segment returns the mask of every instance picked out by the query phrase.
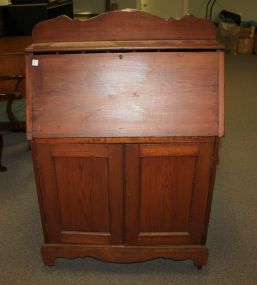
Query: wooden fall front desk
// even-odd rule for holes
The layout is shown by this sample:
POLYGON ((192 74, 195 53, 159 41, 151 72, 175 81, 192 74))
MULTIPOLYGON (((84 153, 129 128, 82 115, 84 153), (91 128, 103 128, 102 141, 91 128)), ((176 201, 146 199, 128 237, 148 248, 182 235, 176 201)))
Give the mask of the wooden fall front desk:
POLYGON ((176 260, 191 259, 199 268, 206 264, 208 255, 206 240, 217 159, 219 139, 224 134, 224 96, 223 92, 224 64, 223 48, 216 40, 216 29, 210 22, 189 16, 179 20, 164 20, 143 12, 126 10, 107 13, 83 22, 63 17, 37 24, 33 32, 33 45, 27 48, 27 136, 31 141, 38 195, 45 241, 42 247, 42 256, 46 265, 53 265, 56 258, 92 257, 111 262, 137 262, 161 257, 176 260))

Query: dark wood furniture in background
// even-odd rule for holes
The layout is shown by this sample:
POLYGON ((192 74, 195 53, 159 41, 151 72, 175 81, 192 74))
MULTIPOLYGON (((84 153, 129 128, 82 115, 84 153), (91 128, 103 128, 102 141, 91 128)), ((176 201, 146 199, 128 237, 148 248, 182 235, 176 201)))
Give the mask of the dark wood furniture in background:
MULTIPOLYGON (((12 107, 13 102, 16 100, 22 99, 20 88, 21 83, 24 78, 25 77, 21 75, 19 76, 0 76, 0 83, 4 81, 15 81, 15 85, 13 91, 9 92, 2 92, 0 89, 0 102, 7 101, 6 107, 6 111, 9 121, 7 122, 0 122, 0 130, 12 130, 14 131, 21 130, 25 131, 25 122, 21 122, 17 120, 13 112, 12 107)), ((2 166, 1 162, 2 157, 3 141, 2 135, 0 132, 0 172, 6 171, 7 169, 6 167, 2 166)))
POLYGON ((2 165, 2 158, 3 144, 3 138, 1 133, 0 135, 0 172, 4 172, 8 169, 6 167, 2 165))
MULTIPOLYGON (((32 43, 32 36, 18 36, 16 37, 6 37, 0 38, 0 76, 14 76, 21 75, 25 76, 25 48, 32 43)), ((12 81, 0 81, 0 92, 12 92, 14 89, 14 85, 12 81)), ((25 84, 22 84, 21 88, 23 98, 25 95, 25 90, 24 88, 25 84)))
POLYGON ((0 6, 0 38, 6 34, 7 32, 6 28, 7 24, 7 22, 5 12, 5 7, 7 6, 2 5, 4 6, 0 6))
POLYGON ((218 150, 219 138, 224 134, 224 96, 223 92, 224 62, 223 48, 216 40, 216 29, 210 22, 187 16, 180 20, 164 20, 143 12, 127 10, 107 13, 83 22, 62 17, 40 23, 33 31, 33 45, 27 49, 27 137, 31 140, 38 195, 45 241, 42 247, 42 256, 46 265, 53 265, 56 258, 92 257, 111 262, 137 262, 161 257, 177 260, 191 259, 200 268, 207 263, 208 252, 206 240, 218 150))
MULTIPOLYGON (((0 39, 0 67, 1 65, 0 74, 0 102, 6 101, 6 111, 9 121, 5 122, 0 121, 0 131, 7 130, 12 130, 17 131, 21 130, 25 131, 25 122, 21 122, 17 120, 13 112, 12 107, 14 100, 18 100, 25 97, 25 87, 24 83, 25 71, 25 48, 31 44, 32 38, 27 36, 28 37, 4 37, 0 39)), ((1 160, 3 144, 3 139, 0 133, 0 171, 4 171, 7 169, 1 165, 1 160)))
POLYGON ((46 1, 42 1, 42 3, 32 3, 23 3, 27 1, 23 1, 21 4, 9 5, 4 9, 6 9, 7 26, 9 36, 10 35, 31 35, 33 29, 36 24, 42 21, 54 18, 61 15, 66 15, 73 19, 73 0, 55 0, 48 3, 46 1))
POLYGON ((24 80, 25 76, 21 75, 16 75, 18 76, 0 76, 0 82, 10 81, 14 82, 14 86, 12 90, 13 91, 5 91, 0 90, 0 101, 7 101, 6 108, 6 113, 8 117, 9 121, 7 122, 0 122, 0 130, 11 130, 16 131, 21 130, 25 131, 25 124, 24 120, 23 122, 18 121, 13 112, 12 107, 14 101, 22 99, 21 86, 23 80, 24 80))

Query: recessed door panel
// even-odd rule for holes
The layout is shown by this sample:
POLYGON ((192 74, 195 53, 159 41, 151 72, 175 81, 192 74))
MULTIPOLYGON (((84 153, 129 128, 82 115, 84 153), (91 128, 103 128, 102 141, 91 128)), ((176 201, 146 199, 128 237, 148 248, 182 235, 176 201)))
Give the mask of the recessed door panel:
POLYGON ((121 146, 117 145, 67 144, 37 144, 36 147, 38 158, 37 164, 39 168, 41 183, 42 200, 45 213, 45 219, 47 224, 48 242, 99 244, 121 244, 123 239, 122 235, 123 229, 123 213, 122 209, 123 205, 122 172, 122 155, 121 146))
POLYGON ((195 170, 196 159, 193 155, 192 157, 152 157, 140 158, 140 171, 141 175, 140 186, 140 232, 143 234, 155 232, 170 232, 171 230, 178 232, 189 232, 189 216, 192 194, 195 170))
POLYGON ((126 152, 126 222, 127 244, 134 244, 200 244, 203 230, 206 204, 208 195, 209 180, 211 167, 212 143, 190 144, 173 143, 175 144, 139 145, 127 145, 126 152))
POLYGON ((88 157, 57 157, 54 158, 54 165, 56 174, 57 190, 63 229, 65 231, 95 232, 110 233, 110 222, 109 205, 108 201, 110 196, 108 181, 108 158, 88 157))

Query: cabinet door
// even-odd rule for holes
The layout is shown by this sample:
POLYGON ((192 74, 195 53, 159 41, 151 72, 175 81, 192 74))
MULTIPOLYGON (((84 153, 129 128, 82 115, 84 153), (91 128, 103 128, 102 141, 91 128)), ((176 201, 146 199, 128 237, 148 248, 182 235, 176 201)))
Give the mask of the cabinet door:
POLYGON ((51 243, 74 243, 97 244, 122 244, 123 220, 122 157, 122 146, 117 145, 97 144, 62 144, 34 143, 33 152, 36 167, 38 190, 46 242, 51 243))
POLYGON ((204 227, 209 188, 209 183, 211 172, 213 148, 213 143, 173 143, 169 144, 144 144, 140 145, 132 144, 126 146, 126 244, 137 245, 180 244, 201 244, 204 227))

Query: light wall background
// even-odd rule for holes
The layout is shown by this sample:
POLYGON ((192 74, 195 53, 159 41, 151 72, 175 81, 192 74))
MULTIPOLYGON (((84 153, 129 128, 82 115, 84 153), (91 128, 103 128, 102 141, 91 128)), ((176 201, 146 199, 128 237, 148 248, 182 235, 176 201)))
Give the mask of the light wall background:
POLYGON ((167 19, 172 17, 175 18, 181 18, 187 11, 188 13, 188 0, 183 1, 183 0, 154 0, 141 0, 140 6, 139 9, 156 15, 167 19))
POLYGON ((0 6, 9 4, 10 1, 8 0, 0 0, 0 6))
MULTIPOLYGON (((80 12, 90 12, 94 14, 102 13, 105 9, 105 1, 103 0, 73 0, 74 10, 75 13, 80 12)), ((118 3, 119 7, 119 9, 132 8, 136 9, 137 7, 137 0, 114 0, 113 3, 118 3)))
MULTIPOLYGON (((205 10, 208 0, 113 0, 112 3, 118 3, 120 9, 129 8, 136 8, 156 15, 165 18, 179 18, 188 12, 196 16, 204 18, 205 16, 205 10)), ((213 20, 221 10, 228 10, 240 14, 243 20, 253 20, 257 21, 257 0, 217 0, 213 10, 213 20)), ((105 7, 105 0, 73 0, 75 13, 79 11, 87 11, 93 13, 100 13, 104 11, 105 7)), ((1 1, 7 1, 5 0, 0 0, 1 1)))
MULTIPOLYGON (((113 0, 112 3, 118 3, 119 9, 132 8, 142 10, 156 15, 165 18, 171 18, 169 17, 179 18, 183 16, 188 10, 188 0, 113 0)), ((105 7, 105 0, 73 0, 74 6, 74 13, 83 12, 90 12, 94 14, 100 13, 104 11, 105 7)))
MULTIPOLYGON (((217 0, 215 5, 213 9, 213 20, 218 15, 221 10, 227 10, 241 15, 243 21, 244 20, 253 20, 257 21, 257 0, 217 0)), ((205 0, 188 0, 190 13, 196 16, 201 17, 205 17, 205 10, 206 4, 209 1, 205 0)))
POLYGON ((85 12, 89 12, 95 14, 102 13, 105 9, 105 1, 101 0, 95 0, 91 1, 87 0, 73 0, 74 13, 85 12))

